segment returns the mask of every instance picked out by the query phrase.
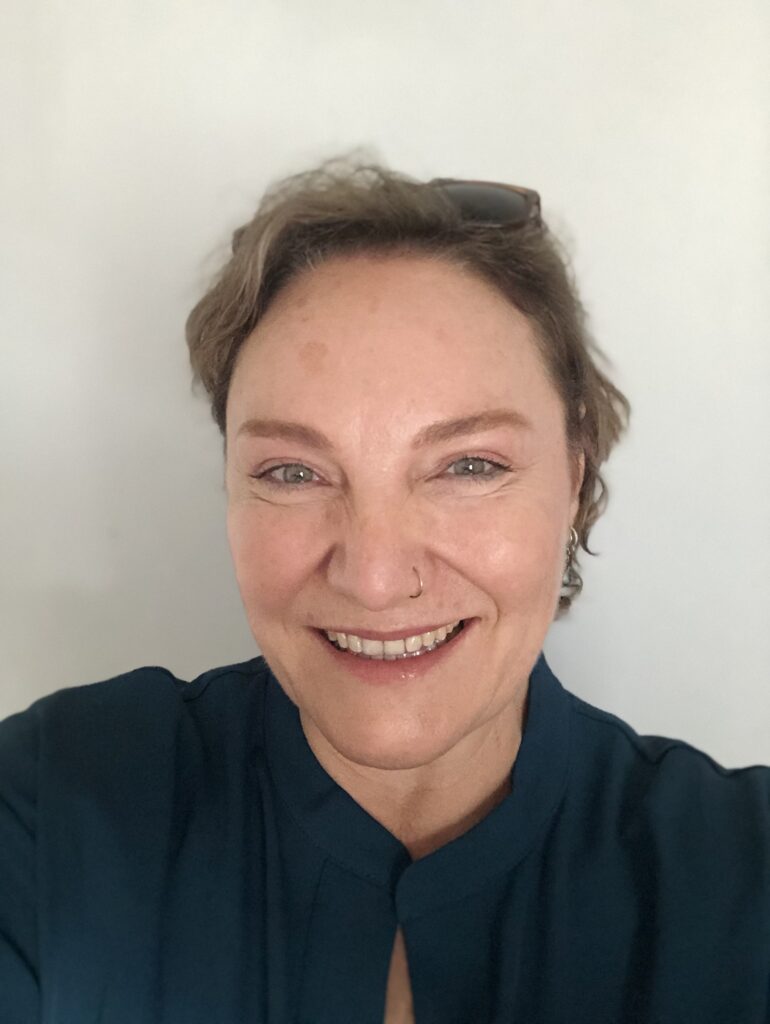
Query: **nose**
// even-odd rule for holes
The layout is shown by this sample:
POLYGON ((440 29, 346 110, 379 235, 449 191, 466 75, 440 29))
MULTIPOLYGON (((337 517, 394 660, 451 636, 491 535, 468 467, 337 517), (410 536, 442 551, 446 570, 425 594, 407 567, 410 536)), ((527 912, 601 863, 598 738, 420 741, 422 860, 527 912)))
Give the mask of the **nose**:
POLYGON ((327 581, 333 590, 358 607, 377 612, 402 605, 420 589, 415 566, 424 574, 426 560, 419 540, 420 530, 416 516, 408 510, 404 502, 389 504, 381 500, 346 516, 327 562, 327 581))

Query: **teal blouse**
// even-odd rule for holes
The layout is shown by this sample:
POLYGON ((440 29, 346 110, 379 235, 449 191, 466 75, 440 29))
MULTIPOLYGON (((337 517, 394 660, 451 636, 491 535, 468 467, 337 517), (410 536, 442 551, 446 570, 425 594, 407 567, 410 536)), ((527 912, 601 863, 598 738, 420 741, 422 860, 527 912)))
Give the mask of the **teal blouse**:
POLYGON ((297 712, 262 659, 209 672, 188 685, 161 668, 144 668, 109 681, 57 692, 0 724, 0 1023, 23 1024, 382 1024, 387 974, 396 928, 403 927, 418 1024, 770 1024, 770 768, 724 769, 685 742, 637 735, 627 724, 566 692, 541 657, 531 674, 527 717, 509 796, 468 833, 414 863, 403 845, 329 777, 308 747, 297 712))

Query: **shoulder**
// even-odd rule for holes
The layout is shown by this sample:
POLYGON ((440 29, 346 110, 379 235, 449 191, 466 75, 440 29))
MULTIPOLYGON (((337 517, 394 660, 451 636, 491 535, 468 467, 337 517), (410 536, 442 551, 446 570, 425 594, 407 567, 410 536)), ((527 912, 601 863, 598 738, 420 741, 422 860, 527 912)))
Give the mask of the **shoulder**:
POLYGON ((59 689, 35 701, 25 710, 0 721, 0 729, 16 730, 23 727, 23 722, 38 721, 75 712, 79 715, 98 714, 101 709, 137 710, 144 706, 142 700, 150 701, 154 708, 167 704, 173 706, 195 700, 205 693, 226 699, 250 683, 263 680, 269 671, 263 657, 256 657, 248 661, 210 669, 190 681, 178 678, 168 669, 157 666, 140 667, 101 681, 59 689))
POLYGON ((715 837, 723 846, 725 842, 750 843, 759 842, 770 852, 770 767, 759 765, 742 768, 726 768, 706 753, 681 739, 651 735, 640 735, 625 721, 570 694, 572 702, 575 752, 574 769, 582 778, 584 790, 592 792, 596 802, 612 806, 625 825, 668 832, 671 836, 698 833, 715 837))
POLYGON ((45 768, 141 762, 144 757, 154 761, 177 744, 185 731, 214 735, 233 725, 255 724, 255 718, 261 718, 262 693, 268 670, 262 657, 243 663, 212 669, 188 683, 162 667, 143 667, 100 682, 61 689, 34 702, 29 708, 0 722, 0 779, 14 775, 28 790, 34 768, 45 768))
MULTIPOLYGON (((156 883, 192 832, 203 849, 206 869, 217 861, 213 845, 231 824, 227 816, 243 788, 242 751, 248 753, 259 739, 263 689, 269 672, 260 657, 248 663, 214 669, 188 684, 161 667, 141 668, 101 682, 60 690, 35 702, 28 709, 0 721, 0 937, 0 1020, 31 1020, 39 1003, 38 983, 40 936, 70 933, 71 921, 89 920, 98 929, 101 908, 122 905, 123 924, 156 899, 156 883), (81 879, 85 870, 92 899, 86 912, 83 908, 81 879)), ((104 942, 114 938, 111 921, 104 942)), ((72 949, 79 948, 73 932, 72 949)))
POLYGON ((757 778, 767 780, 770 776, 770 766, 759 765, 743 768, 731 768, 723 766, 708 754, 682 739, 656 735, 642 735, 621 718, 570 694, 579 742, 601 747, 628 761, 660 773, 711 780, 743 778, 749 773, 756 773, 757 778))

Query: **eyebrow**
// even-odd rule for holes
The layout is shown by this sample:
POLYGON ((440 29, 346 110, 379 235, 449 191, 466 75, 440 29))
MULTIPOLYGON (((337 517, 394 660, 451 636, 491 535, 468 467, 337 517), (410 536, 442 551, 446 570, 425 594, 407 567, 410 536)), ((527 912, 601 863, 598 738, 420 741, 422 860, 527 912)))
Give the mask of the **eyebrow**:
POLYGON ((438 422, 427 426, 417 434, 412 443, 414 449, 423 448, 430 445, 452 440, 458 437, 478 433, 502 426, 512 427, 518 430, 530 431, 534 428, 530 420, 520 412, 510 409, 489 410, 463 417, 438 422))
MULTIPOLYGON (((530 420, 520 412, 510 409, 494 409, 462 417, 437 422, 424 427, 412 440, 412 448, 416 450, 501 426, 505 426, 524 431, 530 431, 534 428, 530 420)), ((237 436, 278 438, 299 443, 330 454, 335 447, 328 437, 319 430, 297 422, 277 419, 252 418, 244 422, 237 432, 237 436)))

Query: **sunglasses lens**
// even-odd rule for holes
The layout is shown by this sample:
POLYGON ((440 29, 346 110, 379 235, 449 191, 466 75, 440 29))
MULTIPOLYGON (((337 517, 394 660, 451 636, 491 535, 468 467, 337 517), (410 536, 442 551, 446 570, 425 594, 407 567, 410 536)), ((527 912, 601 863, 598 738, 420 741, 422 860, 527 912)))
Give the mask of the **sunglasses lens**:
POLYGON ((527 195, 504 187, 498 187, 492 184, 479 184, 468 182, 440 182, 435 182, 464 216, 468 220, 497 225, 517 225, 526 223, 532 215, 533 204, 527 195))

